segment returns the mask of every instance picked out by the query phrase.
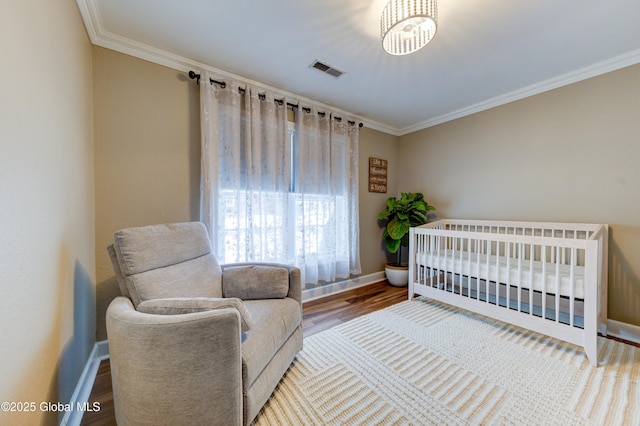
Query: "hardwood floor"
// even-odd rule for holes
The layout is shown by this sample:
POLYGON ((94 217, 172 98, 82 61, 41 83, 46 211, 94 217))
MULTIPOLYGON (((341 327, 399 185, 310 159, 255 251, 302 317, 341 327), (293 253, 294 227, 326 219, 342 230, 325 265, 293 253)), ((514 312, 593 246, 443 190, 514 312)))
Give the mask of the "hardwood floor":
MULTIPOLYGON (((389 285, 385 281, 309 302, 303 304, 303 333, 305 337, 327 329, 355 318, 400 302, 407 299, 407 288, 398 288, 389 285)), ((115 419, 109 360, 104 360, 100 365, 89 400, 90 406, 94 402, 100 402, 100 411, 88 412, 84 414, 81 425, 91 426, 106 425, 116 425, 115 419)))
POLYGON ((96 411, 86 412, 82 417, 81 425, 93 426, 104 425, 116 425, 114 409, 113 396, 110 371, 110 364, 108 359, 101 362, 95 380, 89 400, 89 407, 95 402, 100 403, 100 410, 96 411))
POLYGON ((305 337, 309 336, 355 318, 400 302, 407 299, 407 288, 394 287, 383 282, 381 282, 324 298, 304 303, 303 308, 303 332, 305 337))

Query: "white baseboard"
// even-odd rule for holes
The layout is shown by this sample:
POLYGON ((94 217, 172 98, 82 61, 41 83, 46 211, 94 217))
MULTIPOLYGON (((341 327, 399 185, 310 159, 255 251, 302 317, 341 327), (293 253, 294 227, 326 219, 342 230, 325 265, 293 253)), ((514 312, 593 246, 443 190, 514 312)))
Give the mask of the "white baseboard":
POLYGON ((78 408, 84 407, 91 408, 87 405, 101 361, 110 357, 109 356, 108 341, 104 340, 96 343, 91 353, 70 400, 69 403, 73 410, 66 411, 60 425, 63 426, 80 426, 84 411, 78 408))
POLYGON ((640 326, 638 326, 609 319, 607 321, 607 334, 612 336, 626 340, 632 342, 640 344, 640 326))
POLYGON ((378 272, 341 281, 302 291, 302 301, 306 302, 317 299, 326 297, 364 286, 379 282, 385 279, 384 271, 378 272))
POLYGON ((97 351, 97 359, 101 361, 109 358, 109 349, 108 342, 107 340, 103 340, 96 343, 97 351))

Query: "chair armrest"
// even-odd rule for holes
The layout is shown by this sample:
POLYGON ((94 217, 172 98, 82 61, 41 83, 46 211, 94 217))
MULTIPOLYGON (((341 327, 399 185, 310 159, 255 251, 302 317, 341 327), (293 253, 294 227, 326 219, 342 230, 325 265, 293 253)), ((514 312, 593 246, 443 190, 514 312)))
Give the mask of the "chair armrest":
POLYGON ((277 263, 247 262, 221 265, 223 294, 226 297, 238 297, 242 299, 258 299, 291 297, 302 305, 301 284, 301 276, 299 268, 289 265, 277 263), (279 282, 282 278, 286 281, 283 283, 279 282), (278 282, 274 283, 274 279, 278 282))
POLYGON ((241 424, 243 415, 242 402, 242 373, 240 316, 237 310, 232 308, 219 309, 178 315, 152 315, 136 311, 128 298, 118 296, 107 309, 106 319, 116 419, 119 424, 178 424, 187 422, 194 424, 241 424))

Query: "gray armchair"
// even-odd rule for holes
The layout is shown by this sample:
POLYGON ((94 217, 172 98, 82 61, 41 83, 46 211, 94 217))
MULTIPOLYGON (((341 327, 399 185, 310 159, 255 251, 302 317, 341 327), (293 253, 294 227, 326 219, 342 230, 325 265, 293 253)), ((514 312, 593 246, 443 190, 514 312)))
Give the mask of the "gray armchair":
POLYGON ((107 311, 107 325, 116 420, 121 425, 146 424, 209 424, 234 425, 251 423, 270 396, 296 355, 302 348, 302 321, 300 271, 294 267, 277 264, 233 264, 220 266, 211 252, 206 228, 199 222, 131 228, 116 232, 114 242, 108 249, 122 294, 111 303, 107 311))

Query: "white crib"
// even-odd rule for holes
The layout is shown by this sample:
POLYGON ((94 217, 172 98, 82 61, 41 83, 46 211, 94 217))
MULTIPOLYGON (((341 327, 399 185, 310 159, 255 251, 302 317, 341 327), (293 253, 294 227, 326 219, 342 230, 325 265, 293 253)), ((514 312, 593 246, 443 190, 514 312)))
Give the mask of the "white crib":
POLYGON ((597 366, 597 333, 606 334, 607 300, 607 257, 608 225, 588 224, 458 220, 442 219, 410 230, 409 278, 409 299, 421 295, 581 346, 593 366, 597 366))

